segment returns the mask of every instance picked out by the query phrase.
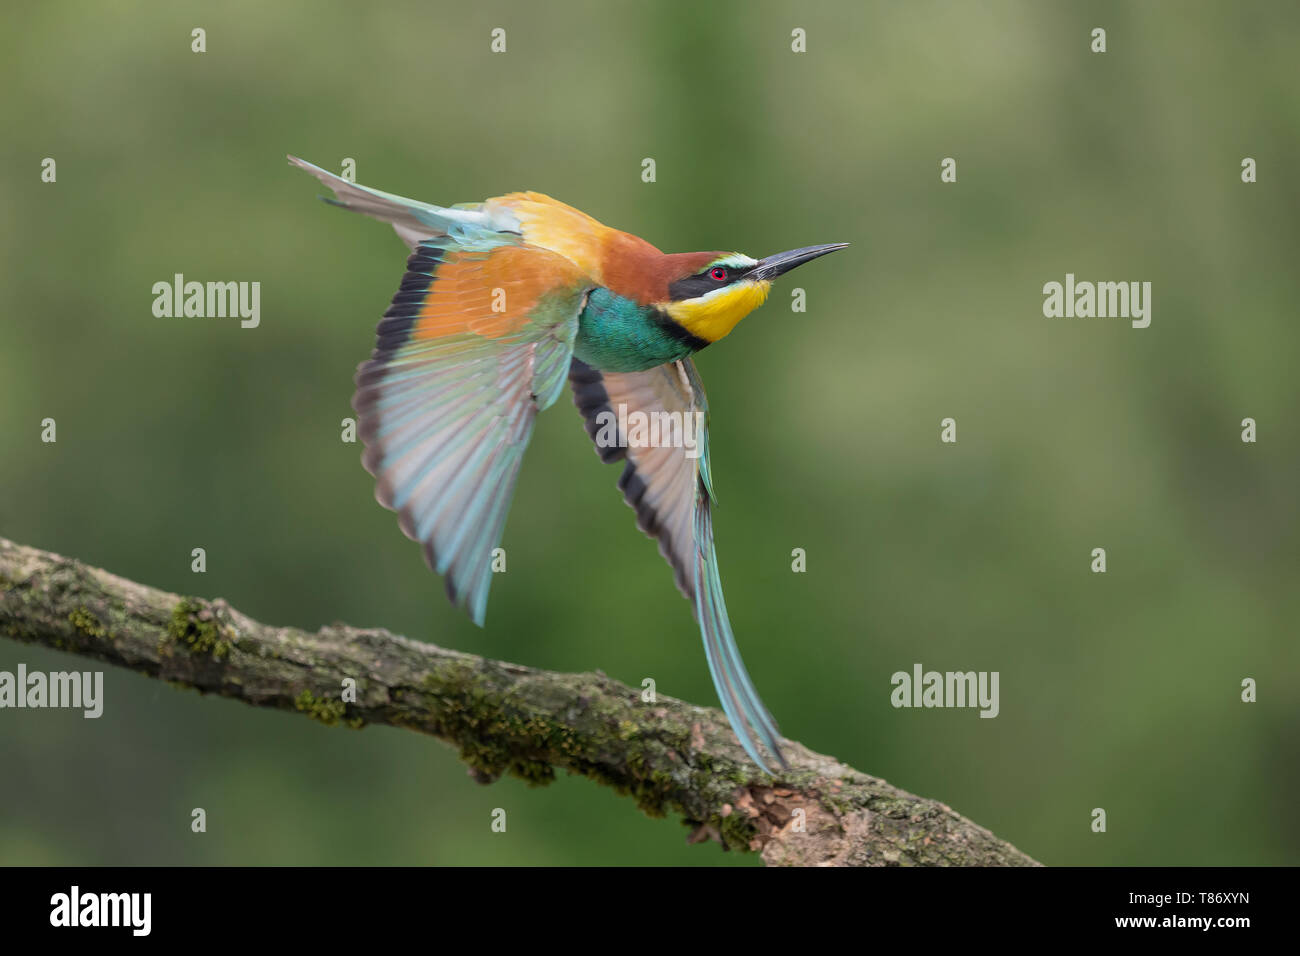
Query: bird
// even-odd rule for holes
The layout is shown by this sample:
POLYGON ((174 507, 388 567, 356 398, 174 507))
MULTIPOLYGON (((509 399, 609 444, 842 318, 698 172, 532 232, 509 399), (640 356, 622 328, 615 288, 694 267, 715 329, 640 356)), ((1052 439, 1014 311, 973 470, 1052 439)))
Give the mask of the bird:
POLYGON ((713 536, 714 487, 709 465, 706 394, 691 356, 723 338, 767 298, 773 281, 793 268, 846 246, 845 242, 803 247, 758 259, 738 252, 713 251, 665 254, 643 238, 610 227, 548 195, 527 191, 443 207, 361 186, 290 154, 289 162, 314 176, 334 194, 323 201, 389 223, 410 251, 402 281, 377 327, 374 351, 357 369, 352 405, 378 502, 396 513, 401 531, 421 545, 426 563, 444 579, 448 598, 483 627, 493 562, 535 418, 569 387, 602 462, 625 464, 616 485, 673 570, 676 585, 693 606, 715 690, 738 741, 760 770, 773 775, 760 744, 783 769, 789 769, 777 729, 740 657, 723 596, 713 536), (681 424, 666 442, 634 441, 627 423, 636 412, 681 424), (686 441, 686 422, 702 422, 692 442, 686 441))

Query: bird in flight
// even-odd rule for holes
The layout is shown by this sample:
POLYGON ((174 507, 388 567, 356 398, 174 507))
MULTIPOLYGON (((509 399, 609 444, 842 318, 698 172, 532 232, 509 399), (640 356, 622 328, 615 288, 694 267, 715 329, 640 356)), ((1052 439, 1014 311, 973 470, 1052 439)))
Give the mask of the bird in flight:
POLYGON ((411 251, 400 286, 379 324, 373 356, 358 367, 353 404, 365 450, 362 463, 375 478, 377 501, 397 513, 402 532, 422 545, 427 564, 445 579, 448 597, 483 625, 493 562, 534 418, 559 398, 567 378, 601 460, 626 462, 617 486, 674 571, 677 587, 692 602, 716 692, 742 747, 757 765, 770 774, 759 744, 784 768, 776 724, 761 701, 738 652, 723 597, 713 540, 706 398, 691 355, 724 337, 768 296, 773 279, 846 243, 801 248, 758 259, 737 252, 662 253, 651 244, 540 193, 524 192, 444 208, 357 185, 292 155, 288 161, 312 174, 336 195, 325 201, 390 223, 411 251), (637 414, 682 426, 661 428, 656 442, 626 424, 637 414), (704 423, 692 438, 689 422, 704 423))

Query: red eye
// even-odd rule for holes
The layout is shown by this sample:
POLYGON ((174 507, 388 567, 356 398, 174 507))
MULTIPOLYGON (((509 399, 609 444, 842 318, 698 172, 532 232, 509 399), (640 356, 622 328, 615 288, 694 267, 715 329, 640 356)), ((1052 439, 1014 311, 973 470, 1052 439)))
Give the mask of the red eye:
POLYGON ((710 277, 717 281, 724 281, 727 277, 727 273, 724 268, 714 266, 709 272, 710 277))

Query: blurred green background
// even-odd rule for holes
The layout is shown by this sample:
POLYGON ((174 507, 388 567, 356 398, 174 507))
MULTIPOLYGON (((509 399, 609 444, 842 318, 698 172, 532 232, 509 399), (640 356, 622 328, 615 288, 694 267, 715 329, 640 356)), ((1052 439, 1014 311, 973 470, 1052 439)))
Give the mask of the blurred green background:
MULTIPOLYGON (((359 363, 401 275, 406 250, 387 226, 325 207, 316 182, 284 164, 289 151, 335 170, 352 156, 361 183, 443 204, 540 189, 669 250, 738 249, 757 255, 824 241, 854 245, 778 284, 771 302, 698 360, 710 396, 720 558, 737 635, 760 690, 788 736, 955 808, 1048 864, 1275 864, 1300 862, 1298 517, 1300 105, 1295 67, 1300 11, 1293 3, 554 3, 248 3, 48 4, 2 14, 0 234, 0 534, 178 592, 220 597, 268 623, 375 625, 476 653, 564 671, 594 669, 698 703, 716 704, 691 612, 595 456, 567 396, 539 420, 505 535, 510 572, 496 579, 484 631, 454 610, 339 435, 359 363), (1000 671, 1002 714, 891 708, 890 675, 919 661, 928 669, 1000 671), (261 281, 261 328, 243 331, 235 319, 155 319, 151 286, 179 272, 192 279, 261 281), (1043 318, 1041 286, 1070 272, 1082 279, 1153 282, 1153 323, 1043 318), (1107 548, 1109 573, 1089 573, 1091 548, 1107 548), (1108 29, 1108 53, 1089 53, 1092 27, 1108 29), (1239 702, 1242 678, 1259 680, 1259 703, 1239 702), (959 443, 940 444, 939 421, 956 418, 959 443), (958 183, 940 184, 941 158, 957 159, 958 183), (190 550, 207 548, 207 575, 190 573, 190 550), (791 548, 807 548, 808 573, 790 573, 791 548), (57 419, 58 444, 40 443, 42 418, 57 419), (1258 444, 1239 441, 1245 416, 1259 421, 1258 444), (1258 160, 1258 184, 1240 182, 1244 156, 1258 160), (1108 810, 1108 833, 1089 831, 1094 806, 1108 810), (488 51, 492 28, 507 30, 507 53, 488 51), (789 311, 793 287, 807 289, 808 312, 789 311), (207 30, 207 53, 191 53, 191 28, 207 30), (39 181, 45 156, 57 159, 57 184, 39 181), (657 160, 657 183, 640 181, 642 158, 657 160), (793 28, 807 30, 807 53, 790 52, 793 28)), ((446 746, 395 729, 338 730, 109 670, 103 719, 65 712, 0 711, 0 863, 757 864, 759 859, 683 843, 686 831, 585 780, 476 786, 446 746), (208 833, 191 834, 189 812, 206 808, 208 833), (492 808, 508 810, 508 833, 490 832, 492 808)), ((3 640, 0 668, 63 669, 85 662, 3 640)))

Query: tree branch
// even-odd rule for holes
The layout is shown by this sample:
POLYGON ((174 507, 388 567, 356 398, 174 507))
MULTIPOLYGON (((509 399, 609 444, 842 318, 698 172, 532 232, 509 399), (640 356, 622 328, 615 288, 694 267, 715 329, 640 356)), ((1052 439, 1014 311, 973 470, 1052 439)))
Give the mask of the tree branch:
POLYGON ((693 828, 691 842, 712 838, 733 849, 759 851, 769 865, 1036 865, 1035 860, 938 802, 916 796, 787 740, 791 769, 775 781, 748 762, 722 713, 659 695, 655 703, 643 703, 640 692, 600 674, 562 674, 494 661, 370 629, 333 625, 313 633, 258 623, 221 601, 183 597, 133 582, 74 560, 0 539, 0 635, 108 662, 178 685, 242 700, 252 705, 300 712, 330 725, 383 724, 427 733, 455 746, 475 779, 488 784, 507 772, 535 783, 547 783, 560 768, 614 787, 652 816, 679 815, 693 828), (343 700, 346 679, 355 680, 355 703, 343 700))

